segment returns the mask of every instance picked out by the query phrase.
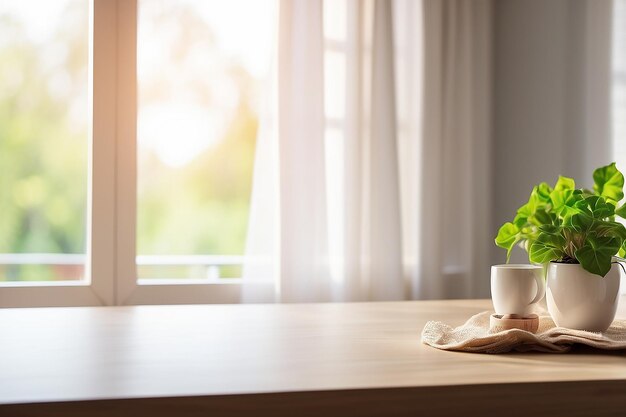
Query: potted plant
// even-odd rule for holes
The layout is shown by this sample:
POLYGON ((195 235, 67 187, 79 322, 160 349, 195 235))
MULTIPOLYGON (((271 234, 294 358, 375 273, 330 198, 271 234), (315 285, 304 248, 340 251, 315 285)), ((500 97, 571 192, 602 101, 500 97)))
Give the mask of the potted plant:
POLYGON ((622 260, 626 251, 626 228, 616 220, 616 216, 626 217, 626 205, 616 208, 623 195, 624 176, 613 163, 595 170, 593 174, 594 185, 593 190, 577 189, 573 179, 560 176, 554 187, 544 182, 533 188, 528 202, 518 209, 514 220, 502 225, 495 240, 497 245, 507 250, 507 264, 513 247, 518 244, 527 251, 531 263, 542 264, 547 267, 547 281, 546 298, 549 312, 558 326, 591 331, 605 331, 614 319, 619 297, 620 274, 617 260, 622 260))

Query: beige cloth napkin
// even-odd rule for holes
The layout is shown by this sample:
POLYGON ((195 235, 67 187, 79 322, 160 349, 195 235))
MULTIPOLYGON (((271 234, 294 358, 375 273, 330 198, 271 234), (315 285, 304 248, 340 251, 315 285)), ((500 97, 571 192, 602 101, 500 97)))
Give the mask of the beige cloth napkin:
POLYGON ((615 320, 606 332, 599 333, 570 329, 556 326, 550 316, 543 315, 539 317, 540 323, 536 334, 523 330, 513 329, 491 333, 490 328, 490 318, 491 312, 485 311, 471 317, 466 323, 459 327, 453 328, 443 323, 435 321, 429 321, 425 326, 422 332, 422 342, 438 349, 457 351, 481 353, 503 353, 511 351, 525 352, 534 351, 561 353, 569 351, 574 344, 581 344, 601 349, 612 350, 626 349, 626 320, 615 320))

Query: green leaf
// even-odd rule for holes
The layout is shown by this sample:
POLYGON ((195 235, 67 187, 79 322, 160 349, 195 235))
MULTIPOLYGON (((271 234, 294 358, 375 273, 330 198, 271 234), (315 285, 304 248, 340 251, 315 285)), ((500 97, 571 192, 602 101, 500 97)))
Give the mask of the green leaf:
POLYGON ((538 212, 543 211, 543 213, 539 213, 539 216, 543 216, 542 219, 546 219, 544 215, 546 206, 549 201, 549 193, 551 189, 547 183, 541 183, 540 185, 533 187, 528 202, 519 208, 515 217, 512 223, 520 229, 527 225, 528 223, 541 224, 543 220, 536 219, 535 217, 538 212))
POLYGON ((544 210, 537 210, 532 218, 530 219, 532 223, 538 226, 545 225, 553 225, 556 218, 556 216, 552 215, 544 210))
POLYGON ((549 184, 542 182, 533 190, 535 192, 538 199, 539 200, 544 203, 548 203, 550 200, 550 193, 553 191, 549 184))
POLYGON ((521 240, 519 228, 513 224, 508 222, 501 226, 495 239, 496 245, 507 250, 507 263, 509 260, 511 251, 515 244, 521 240))
POLYGON ((536 263, 541 263, 541 264, 560 259, 562 258, 564 254, 565 238, 560 233, 556 234, 542 232, 532 244, 529 249, 529 258, 531 262, 536 263))
POLYGON ((626 229, 623 224, 617 222, 611 221, 596 221, 594 224, 593 231, 597 234, 595 235, 603 237, 606 236, 617 237, 623 240, 626 240, 626 229))
POLYGON ((535 186, 531 192, 531 194, 528 201, 526 205, 525 205, 528 211, 529 215, 528 217, 532 216, 535 212, 539 206, 540 202, 537 191, 538 186, 535 186))
POLYGON ((615 163, 610 163, 612 164, 596 169, 593 174, 594 184, 594 192, 598 195, 616 202, 620 201, 624 196, 623 190, 624 182, 624 178, 621 172, 616 167, 615 163))
POLYGON ((575 188, 575 181, 571 178, 565 177, 560 175, 554 188, 555 191, 574 190, 575 188))
POLYGON ((615 214, 623 218, 626 218, 626 203, 620 207, 615 210, 615 214))
POLYGON ((586 213, 577 213, 567 217, 564 221, 564 225, 568 228, 572 229, 578 233, 584 233, 588 231, 592 227, 594 220, 591 216, 586 213))
POLYGON ((539 226, 539 230, 543 233, 550 234, 552 235, 560 233, 561 229, 559 226, 551 224, 546 224, 539 226))
POLYGON ((552 204, 553 209, 558 211, 559 210, 565 205, 568 198, 571 194, 571 192, 558 190, 554 190, 550 195, 550 197, 552 204))
POLYGON ((518 209, 517 214, 514 219, 513 222, 517 227, 521 229, 523 227, 528 223, 528 218, 531 214, 529 209, 528 208, 526 203, 525 205, 524 205, 518 209))
POLYGON ((553 210, 558 214, 562 216, 568 214, 572 214, 578 211, 575 207, 576 203, 584 198, 581 190, 554 190, 550 195, 550 199, 552 203, 553 210))
POLYGON ((535 212, 533 216, 530 217, 526 220, 531 224, 537 226, 539 226, 543 224, 552 224, 552 219, 548 213, 541 209, 540 209, 535 212))
POLYGON ((588 196, 582 200, 575 203, 575 207, 582 211, 586 212, 591 215, 595 219, 602 219, 610 217, 614 215, 615 209, 615 205, 611 203, 606 201, 605 198, 598 196, 588 196))
POLYGON ((604 277, 608 273, 611 268, 612 257, 618 253, 622 242, 621 239, 612 237, 599 237, 588 235, 585 244, 575 252, 575 256, 583 268, 587 271, 604 277))

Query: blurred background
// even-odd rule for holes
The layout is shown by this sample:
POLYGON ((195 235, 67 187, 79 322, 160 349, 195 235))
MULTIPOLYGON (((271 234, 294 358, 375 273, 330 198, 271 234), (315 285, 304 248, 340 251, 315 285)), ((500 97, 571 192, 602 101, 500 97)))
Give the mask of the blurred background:
MULTIPOLYGON (((418 183, 423 184, 416 201, 402 201, 402 227, 415 227, 417 239, 403 238, 405 272, 428 257, 426 234, 429 212, 443 211, 442 230, 478 221, 480 238, 465 230, 460 246, 481 246, 480 259, 469 273, 484 274, 489 264, 504 262, 504 253, 491 243, 498 226, 512 217, 536 182, 554 182, 559 174, 575 177, 583 185, 590 184, 593 168, 614 160, 622 170, 626 169, 626 0, 603 1, 557 0, 548 2, 513 0, 462 2, 425 0, 421 10, 402 1, 391 1, 394 61, 398 144, 401 174, 400 195, 418 183), (452 91, 452 102, 468 99, 456 94, 462 84, 446 84, 446 67, 432 67, 432 39, 447 39, 442 33, 452 33, 460 46, 478 29, 483 30, 467 58, 482 81, 476 84, 484 96, 470 95, 469 108, 479 99, 486 112, 479 140, 465 147, 449 140, 442 153, 478 154, 485 170, 473 184, 483 204, 461 214, 461 208, 446 208, 427 190, 430 179, 428 146, 419 146, 419 162, 403 162, 402 152, 417 146, 410 134, 411 127, 427 135, 437 103, 428 100, 429 90, 452 91), (434 30, 432 12, 443 23, 434 30), (412 116, 420 111, 424 120, 412 116)), ((142 279, 240 279, 244 274, 259 136, 275 90, 280 15, 278 0, 195 1, 191 0, 138 0, 137 35, 138 128, 137 193, 137 278, 142 279)), ((10 1, 0 2, 0 281, 56 281, 85 279, 91 111, 91 74, 92 5, 88 0, 10 1)), ((346 148, 332 145, 347 140, 346 110, 351 95, 342 93, 357 75, 350 63, 351 0, 323 1, 323 57, 325 137, 326 145, 330 252, 345 256, 346 245, 338 245, 347 223, 343 200, 332 196, 345 194, 338 167, 346 148)), ((463 259, 415 275, 446 274, 452 277, 444 292, 415 289, 410 297, 421 298, 488 295, 486 280, 463 291, 455 291, 458 272, 472 255, 450 246, 450 259, 463 259)), ((443 117, 454 138, 477 125, 443 117)), ((472 190, 457 193, 459 207, 476 197, 472 190)), ((448 162, 441 169, 462 178, 464 170, 448 162)), ((441 61, 454 68, 456 54, 441 61)), ((370 42, 364 52, 371 55, 377 44, 370 42)), ((330 267, 334 274, 344 274, 346 269, 330 267)), ((526 262, 520 252, 513 259, 526 262)), ((438 185, 454 184, 455 177, 438 185)))

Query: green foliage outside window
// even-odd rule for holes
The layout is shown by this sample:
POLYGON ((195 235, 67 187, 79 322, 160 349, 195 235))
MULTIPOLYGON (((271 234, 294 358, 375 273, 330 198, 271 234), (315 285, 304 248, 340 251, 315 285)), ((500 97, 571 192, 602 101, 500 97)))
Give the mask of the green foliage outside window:
MULTIPOLYGON (((87 91, 88 73, 88 10, 79 2, 70 2, 65 14, 73 20, 62 22, 46 45, 61 45, 59 51, 49 51, 42 44, 26 41, 24 23, 7 15, 0 14, 0 253, 32 253, 83 254, 86 249, 86 230, 89 112, 87 91)), ((183 169, 167 167, 153 154, 148 154, 144 162, 160 173, 158 177, 150 178, 139 197, 144 208, 138 220, 137 246, 147 254, 242 254, 244 249, 252 176, 253 160, 258 122, 249 92, 250 78, 243 67, 233 64, 232 71, 240 76, 242 89, 236 111, 224 137, 213 146, 200 153, 183 169), (175 210, 169 210, 171 201, 185 201, 175 210)), ((35 265, 0 265, 0 280, 45 280, 62 279, 73 273, 53 266, 35 265)), ((227 60, 216 48, 214 58, 227 60)), ((194 25, 202 25, 201 20, 195 20, 194 25)))

